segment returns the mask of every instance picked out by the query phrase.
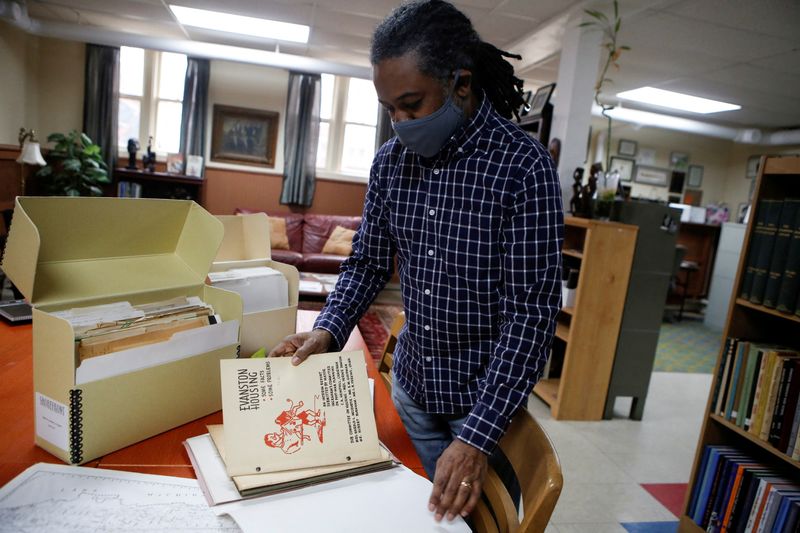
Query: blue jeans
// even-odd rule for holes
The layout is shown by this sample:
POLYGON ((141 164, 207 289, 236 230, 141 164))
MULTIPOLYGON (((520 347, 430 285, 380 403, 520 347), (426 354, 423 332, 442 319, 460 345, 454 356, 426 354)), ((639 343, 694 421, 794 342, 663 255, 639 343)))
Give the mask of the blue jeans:
MULTIPOLYGON (((458 435, 466 421, 468 415, 446 415, 425 412, 424 407, 411 398, 398 383, 394 383, 392 390, 392 400, 430 480, 434 479, 436 463, 443 452, 458 435)), ((496 472, 507 489, 514 503, 518 507, 520 499, 520 487, 512 466, 499 447, 493 453, 488 459, 488 463, 496 472)))

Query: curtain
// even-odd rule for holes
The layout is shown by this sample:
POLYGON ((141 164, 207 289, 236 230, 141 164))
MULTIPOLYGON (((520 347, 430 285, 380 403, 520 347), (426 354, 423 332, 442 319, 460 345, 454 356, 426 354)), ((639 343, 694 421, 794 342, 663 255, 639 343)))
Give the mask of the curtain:
POLYGON ((205 146, 205 136, 208 106, 208 93, 210 70, 210 62, 206 59, 188 57, 187 62, 187 67, 185 79, 180 136, 180 151, 184 156, 184 162, 188 161, 187 155, 203 155, 205 146))
POLYGON ((375 152, 387 141, 395 135, 391 122, 391 118, 386 110, 383 106, 379 106, 375 140, 375 152))
POLYGON ((114 170, 117 152, 118 105, 119 95, 119 48, 92 44, 87 44, 86 48, 84 101, 83 112, 83 130, 94 142, 100 146, 103 158, 108 166, 109 176, 114 170))
POLYGON ((315 184, 316 156, 319 133, 319 125, 321 90, 321 75, 291 72, 289 76, 289 82, 284 141, 284 172, 280 203, 287 205, 312 206, 315 184))

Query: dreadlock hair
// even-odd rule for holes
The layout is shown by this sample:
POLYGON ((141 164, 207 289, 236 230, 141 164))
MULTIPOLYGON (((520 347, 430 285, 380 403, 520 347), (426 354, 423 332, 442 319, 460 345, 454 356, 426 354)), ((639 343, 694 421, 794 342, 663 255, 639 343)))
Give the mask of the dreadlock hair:
POLYGON ((482 90, 500 115, 510 119, 513 115, 519 120, 518 110, 524 103, 522 90, 523 82, 514 75, 514 67, 503 58, 522 59, 519 55, 511 54, 483 41, 475 30, 469 18, 448 2, 441 0, 417 0, 399 6, 380 23, 373 34, 370 55, 370 62, 374 65, 385 59, 400 57, 410 53, 414 54, 420 71, 439 80, 446 86, 455 70, 463 68, 473 72, 472 86, 478 90, 482 90))

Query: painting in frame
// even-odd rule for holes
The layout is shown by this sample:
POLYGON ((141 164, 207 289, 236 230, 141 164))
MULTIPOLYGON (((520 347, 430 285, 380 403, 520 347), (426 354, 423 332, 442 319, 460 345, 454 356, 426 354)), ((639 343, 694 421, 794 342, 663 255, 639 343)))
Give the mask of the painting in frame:
POLYGON ((618 170, 620 174, 620 180, 624 182, 631 182, 633 178, 633 174, 635 166, 635 159, 616 156, 611 156, 610 161, 610 171, 618 170))
POLYGON ((697 165, 689 165, 688 172, 688 180, 687 185, 688 187, 697 189, 702 187, 703 173, 703 166, 697 165))
POLYGON ((270 111, 215 104, 213 111, 213 125, 212 130, 211 161, 267 167, 271 168, 275 166, 275 159, 277 140, 279 112, 270 111))
POLYGON ((638 146, 636 141, 623 139, 620 139, 617 151, 619 155, 628 156, 632 157, 636 155, 638 146))
POLYGON ((669 184, 669 179, 672 172, 668 169, 639 165, 635 167, 634 182, 654 186, 667 187, 669 184))

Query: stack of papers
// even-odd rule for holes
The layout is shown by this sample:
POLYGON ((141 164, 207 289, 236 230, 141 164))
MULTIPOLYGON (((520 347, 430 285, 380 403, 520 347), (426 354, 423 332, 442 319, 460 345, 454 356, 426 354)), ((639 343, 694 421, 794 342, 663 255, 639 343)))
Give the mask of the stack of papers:
POLYGON ((209 273, 209 278, 212 285, 216 287, 237 292, 242 298, 244 313, 251 313, 286 307, 289 305, 288 290, 288 282, 285 276, 278 270, 267 267, 253 267, 249 268, 230 269, 226 271, 209 273))

